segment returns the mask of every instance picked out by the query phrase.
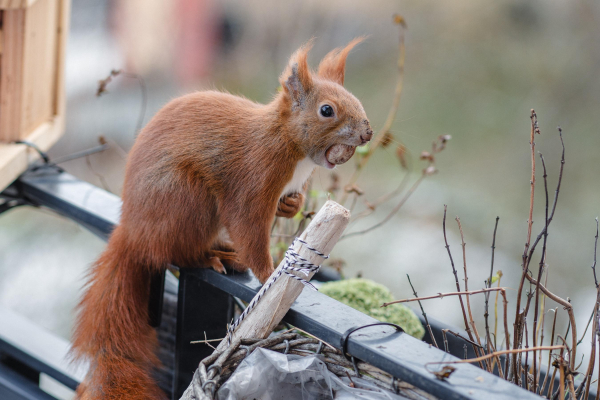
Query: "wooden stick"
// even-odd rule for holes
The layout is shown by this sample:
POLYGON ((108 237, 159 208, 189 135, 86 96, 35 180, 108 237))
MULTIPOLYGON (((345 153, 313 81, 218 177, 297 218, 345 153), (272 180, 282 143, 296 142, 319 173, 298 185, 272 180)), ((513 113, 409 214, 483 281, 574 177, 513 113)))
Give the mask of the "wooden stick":
MULTIPOLYGON (((240 324, 234 332, 231 339, 232 344, 237 338, 266 338, 280 321, 303 290, 304 286, 301 282, 286 275, 282 274, 265 293, 255 307, 240 324)), ((328 255, 341 236, 350 219, 350 212, 339 204, 330 200, 320 210, 300 237, 312 247, 328 255)), ((309 262, 318 265, 323 262, 323 258, 316 254, 297 241, 294 250, 309 262)), ((218 346, 216 351, 221 351, 228 346, 225 340, 218 346)), ((295 273, 309 281, 313 275, 306 276, 295 273)), ((283 260, 274 273, 283 268, 284 262, 283 260)))
MULTIPOLYGON (((233 333, 230 342, 232 347, 237 347, 243 338, 267 338, 286 313, 305 287, 301 282, 282 273, 264 294, 233 333)), ((311 247, 325 254, 329 254, 341 236, 350 219, 350 211, 330 199, 323 206, 300 237, 304 241, 311 247)), ((199 388, 197 382, 199 370, 197 370, 190 384, 182 396, 180 400, 209 400, 203 390, 199 388)), ((302 244, 297 241, 293 249, 310 263, 319 265, 325 260, 321 257, 302 244)), ((222 340, 212 355, 223 354, 231 350, 228 340, 222 340)), ((302 276, 295 272, 291 272, 309 281, 313 274, 302 276)), ((274 274, 283 268, 285 261, 283 259, 274 274)))

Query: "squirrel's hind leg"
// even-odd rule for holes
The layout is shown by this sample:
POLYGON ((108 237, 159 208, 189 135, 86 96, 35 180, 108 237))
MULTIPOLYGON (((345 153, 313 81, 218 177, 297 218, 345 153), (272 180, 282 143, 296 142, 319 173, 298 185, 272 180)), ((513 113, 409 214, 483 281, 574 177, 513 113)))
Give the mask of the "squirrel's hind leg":
POLYGON ((204 252, 201 262, 208 267, 213 268, 215 271, 226 274, 226 272, 224 264, 231 269, 240 272, 244 272, 249 268, 241 263, 239 256, 235 249, 234 244, 231 240, 225 227, 221 227, 216 238, 215 238, 210 250, 204 252))
POLYGON ((245 272, 249 268, 240 262, 238 254, 233 249, 227 248, 216 248, 209 250, 206 254, 206 264, 218 272, 227 274, 226 273, 223 263, 229 268, 239 272, 245 272))

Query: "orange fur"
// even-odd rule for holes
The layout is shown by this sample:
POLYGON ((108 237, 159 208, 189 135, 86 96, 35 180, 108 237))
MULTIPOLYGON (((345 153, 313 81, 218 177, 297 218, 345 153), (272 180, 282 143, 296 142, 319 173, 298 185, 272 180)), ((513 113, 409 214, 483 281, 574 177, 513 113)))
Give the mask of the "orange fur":
POLYGON ((336 74, 313 74, 307 65, 308 44, 295 52, 280 79, 284 90, 270 103, 265 105, 225 93, 210 91, 194 93, 175 99, 160 110, 139 135, 130 154, 126 170, 121 221, 111 236, 107 248, 93 267, 87 291, 81 302, 73 342, 75 359, 90 359, 91 369, 77 392, 81 399, 157 399, 163 396, 151 377, 152 369, 157 363, 155 331, 148 324, 148 291, 151 272, 163 269, 169 263, 181 266, 205 265, 220 270, 222 259, 241 270, 249 267, 262 283, 273 272, 273 261, 269 253, 270 227, 275 214, 291 218, 301 209, 303 201, 302 186, 289 188, 288 183, 308 178, 313 164, 332 167, 325 158, 325 151, 335 144, 358 146, 370 140, 372 133, 361 103, 341 86, 347 53, 356 41, 335 56, 327 55, 325 65, 336 74), (324 103, 336 111, 333 117, 325 118, 318 112, 324 103), (296 177, 296 167, 302 164, 309 175, 296 177))

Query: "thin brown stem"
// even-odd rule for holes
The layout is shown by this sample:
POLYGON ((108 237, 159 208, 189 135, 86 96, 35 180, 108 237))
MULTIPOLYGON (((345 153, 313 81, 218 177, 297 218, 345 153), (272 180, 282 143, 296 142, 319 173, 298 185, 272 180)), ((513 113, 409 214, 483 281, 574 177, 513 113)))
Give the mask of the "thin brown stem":
MULTIPOLYGON (((589 395, 589 389, 594 369, 596 349, 596 341, 595 334, 598 330, 598 317, 600 306, 600 288, 597 281, 595 268, 597 259, 597 250, 599 226, 598 218, 596 218, 596 226, 597 226, 595 238, 594 253, 592 267, 594 278, 594 282, 596 286, 597 292, 596 302, 592 314, 593 323, 592 330, 592 345, 589 364, 586 373, 587 381, 585 387, 584 396, 583 398, 587 400, 589 395)), ((585 335, 584 333, 582 340, 585 335)))
POLYGON ((484 347, 477 343, 466 338, 460 334, 449 329, 443 329, 442 331, 449 333, 467 342, 475 347, 482 349, 484 347))
MULTIPOLYGON (((550 351, 548 355, 548 363, 546 371, 546 375, 540 389, 540 394, 542 394, 546 385, 547 380, 548 382, 548 377, 550 373, 552 351, 550 351)), ((554 308, 556 309, 552 310, 554 313, 553 323, 552 328, 551 337, 551 341, 550 345, 554 344, 555 333, 558 308, 554 308)), ((552 385, 549 389, 549 393, 551 393, 552 389, 552 385)))
MULTIPOLYGON (((425 366, 437 364, 452 364, 471 363, 478 362, 489 359, 493 357, 508 354, 513 354, 529 352, 534 350, 533 346, 532 348, 526 349, 520 349, 504 350, 495 352, 478 357, 470 359, 452 361, 448 361, 430 362, 425 364, 425 366)), ((541 351, 542 350, 553 350, 564 349, 567 347, 559 344, 554 346, 538 346, 535 350, 541 351)))
POLYGON ((449 348, 447 338, 446 331, 442 330, 443 339, 444 343, 445 352, 449 353, 449 348))
MULTIPOLYGON (((545 264, 547 239, 548 233, 548 213, 549 201, 547 179, 547 173, 544 159, 542 154, 540 152, 540 156, 544 173, 543 175, 545 192, 545 231, 541 256, 538 271, 537 283, 535 293, 535 302, 533 328, 533 347, 537 347, 537 335, 536 333, 538 324, 539 302, 539 287, 545 264)), ((537 383, 537 362, 535 350, 533 353, 533 390, 536 391, 537 383)))
POLYGON ((596 222, 597 228, 595 238, 594 257, 592 267, 591 267, 593 272, 595 285, 598 290, 599 286, 596 274, 596 262, 598 242, 599 232, 599 220, 597 216, 595 220, 596 222))
POLYGON ((407 277, 410 285, 413 291, 413 293, 418 302, 419 305, 421 309, 422 314, 426 324, 426 328, 427 328, 434 346, 439 349, 439 346, 438 346, 431 327, 429 323, 425 312, 420 300, 418 300, 418 295, 412 283, 408 274, 407 273, 407 277))
MULTIPOLYGON (((529 369, 528 360, 529 352, 525 352, 525 366, 523 370, 524 371, 524 375, 523 388, 527 390, 529 390, 528 384, 529 382, 528 376, 529 372, 528 373, 529 369)), ((524 322, 523 327, 524 325, 525 349, 529 349, 528 337, 528 333, 526 320, 524 320, 524 322)))
MULTIPOLYGON (((446 226, 447 207, 448 206, 444 205, 443 228, 443 232, 445 244, 450 260, 451 265, 454 276, 457 289, 458 292, 461 292, 461 290, 457 272, 456 270, 447 239, 446 226)), ((460 294, 458 296, 461 307, 464 322, 466 331, 471 341, 474 341, 474 338, 470 329, 465 308, 462 297, 460 294)), ((474 347, 475 354, 479 357, 479 353, 476 346, 474 347)), ((483 370, 483 365, 481 362, 480 366, 483 370)))
MULTIPOLYGON (((555 212, 559 194, 561 185, 565 162, 565 150, 564 143, 562 135, 562 130, 559 126, 558 130, 562 148, 561 165, 559 171, 559 175, 554 197, 552 209, 548 218, 548 227, 553 219, 553 217, 555 212)), ((529 252, 527 259, 527 270, 530 261, 537 245, 546 233, 546 227, 544 227, 540 233, 539 233, 534 242, 531 246, 529 252)))
POLYGON ((436 295, 414 298, 405 299, 390 301, 392 302, 383 303, 381 307, 385 307, 391 305, 391 304, 404 303, 416 301, 426 300, 439 298, 440 299, 450 296, 472 295, 475 294, 486 293, 494 291, 504 291, 508 288, 504 287, 495 287, 493 288, 486 288, 477 290, 467 291, 453 292, 439 293, 436 295))
POLYGON ((583 399, 588 399, 589 393, 590 384, 594 370, 595 363, 596 345, 596 339, 594 333, 597 329, 596 325, 597 321, 598 310, 600 305, 600 290, 597 290, 597 296, 596 301, 592 315, 594 321, 592 329, 592 340, 590 356, 590 360, 586 372, 585 377, 586 381, 583 399))
MULTIPOLYGON (((521 306, 521 297, 527 271, 527 258, 530 245, 533 220, 534 197, 535 185, 535 132, 539 133, 536 112, 532 109, 530 114, 531 124, 530 138, 531 158, 530 198, 529 217, 527 222, 528 226, 525 246, 522 258, 522 274, 519 286, 517 291, 516 308, 516 314, 514 326, 514 339, 513 348, 518 348, 521 340, 523 327, 522 319, 523 317, 520 310, 521 306)), ((517 368, 517 357, 512 357, 513 360, 511 369, 515 375, 517 386, 519 383, 519 374, 517 368)))
MULTIPOLYGON (((572 304, 568 301, 563 299, 549 291, 543 284, 539 284, 539 289, 549 298, 564 307, 568 314, 570 324, 569 324, 573 331, 571 335, 572 337, 572 347, 570 357, 570 366, 571 370, 574 370, 575 364, 574 366, 576 356, 577 336, 576 330, 575 319, 572 304)), ((527 279, 534 285, 538 285, 538 281, 531 276, 527 275, 527 279)))
MULTIPOLYGON (((540 325, 539 329, 541 334, 539 343, 543 346, 544 338, 545 318, 546 312, 544 312, 545 308, 545 304, 546 296, 542 294, 542 302, 540 308, 542 311, 540 325)), ((537 376, 537 380, 539 383, 541 378, 542 356, 542 351, 539 354, 538 364, 539 366, 537 376)), ((547 286, 548 272, 546 271, 545 277, 545 281, 544 286, 547 286)), ((536 389, 536 393, 539 391, 536 389)))
MULTIPOLYGON (((486 341, 488 353, 491 352, 491 339, 488 319, 489 315, 489 293, 486 293, 485 297, 484 316, 485 321, 486 341)), ((486 288, 491 288, 492 282, 494 262, 495 245, 497 229, 498 225, 499 217, 497 216, 494 230, 493 235, 492 244, 491 248, 492 248, 491 262, 490 273, 489 277, 486 283, 486 288)))
POLYGON ((352 232, 342 236, 340 240, 354 236, 361 235, 369 232, 380 227, 391 219, 400 209, 410 197, 414 192, 427 175, 424 171, 419 178, 411 187, 402 198, 399 203, 395 206, 391 212, 379 222, 375 224, 370 227, 360 231, 352 232))
MULTIPOLYGON (((495 316, 494 314, 495 319, 494 324, 494 347, 497 348, 497 337, 498 315, 498 306, 499 292, 496 292, 496 294, 494 308, 495 316)), ((498 278, 497 287, 500 287, 502 275, 502 271, 498 271, 498 278)), ((509 344, 510 343, 507 343, 507 348, 509 344)), ((505 336, 505 341, 507 340, 505 336)))
MULTIPOLYGON (((595 334, 596 334, 596 338, 598 342, 599 348, 600 350, 600 311, 596 316, 596 326, 597 328, 595 334)), ((597 385, 596 400, 600 400, 600 378, 598 379, 597 380, 597 385)), ((599 358, 599 372, 600 370, 600 356, 599 358)))
POLYGON ((376 207, 384 203, 398 195, 403 192, 410 179, 411 174, 409 170, 405 174, 397 188, 393 190, 393 191, 382 196, 373 202, 369 202, 369 207, 365 210, 357 214, 352 218, 351 223, 352 223, 371 214, 375 211, 376 207))
MULTIPOLYGON (((480 347, 482 347, 480 337, 477 330, 474 320, 470 304, 470 294, 468 294, 468 275, 467 271, 466 252, 466 244, 464 240, 464 236, 462 227, 459 216, 455 218, 458 225, 461 238, 462 254, 463 258, 464 278, 465 290, 467 293, 465 296, 466 298, 467 309, 469 317, 469 322, 473 331, 474 336, 476 340, 480 347)), ((488 363, 485 362, 488 372, 492 372, 488 363)))
POLYGON ((560 372, 559 381, 559 395, 561 400, 564 400, 565 396, 564 385, 565 380, 565 376, 564 365, 560 362, 559 369, 559 374, 560 372))
MULTIPOLYGON (((550 381, 550 387, 547 396, 548 400, 549 399, 553 392, 555 381, 556 375, 558 371, 558 363, 554 363, 553 366, 553 372, 552 377, 550 381)), ((560 353, 557 359, 563 359, 564 349, 561 349, 560 353)))
MULTIPOLYGON (((508 302, 506 298, 506 291, 501 291, 500 294, 502 295, 503 299, 504 313, 503 317, 505 334, 505 339, 507 350, 510 350, 510 336, 508 326, 508 318, 507 314, 508 302)), ((504 370, 507 375, 507 380, 508 378, 509 360, 509 357, 506 357, 504 370)))
POLYGON ((576 392, 574 386, 573 375, 574 374, 570 373, 568 374, 567 374, 566 378, 569 389, 570 396, 571 400, 576 400, 576 392))
MULTIPOLYGON (((405 29, 406 25, 401 16, 395 16, 395 21, 399 26, 399 52, 397 64, 397 79, 394 97, 384 125, 380 131, 376 134, 374 139, 371 143, 368 152, 359 161, 349 181, 350 185, 355 184, 364 167, 374 152, 381 144, 394 123, 399 106, 403 88, 404 69, 405 59, 405 29)), ((344 204, 347 199, 347 193, 344 193, 340 200, 340 204, 344 204)))

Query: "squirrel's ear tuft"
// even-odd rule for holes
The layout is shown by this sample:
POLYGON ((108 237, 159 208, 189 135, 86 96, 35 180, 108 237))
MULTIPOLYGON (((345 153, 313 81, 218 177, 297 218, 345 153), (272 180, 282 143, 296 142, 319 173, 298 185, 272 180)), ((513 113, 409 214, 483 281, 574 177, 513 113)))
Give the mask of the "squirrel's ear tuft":
POLYGON ((308 54, 313 45, 313 38, 311 40, 298 49, 291 57, 286 68, 280 77, 280 83, 285 92, 289 94, 292 99, 294 106, 302 106, 307 94, 311 91, 313 84, 311 73, 307 61, 308 54))
POLYGON ((323 59, 319 65, 318 71, 318 75, 323 78, 337 83, 343 85, 344 82, 346 59, 349 53, 353 48, 355 46, 364 40, 364 37, 360 37, 353 39, 345 48, 337 48, 329 52, 323 59))

